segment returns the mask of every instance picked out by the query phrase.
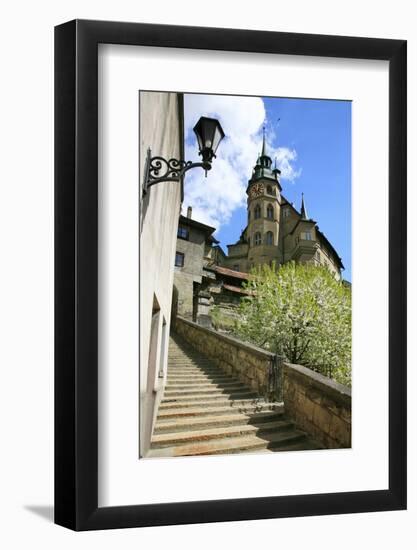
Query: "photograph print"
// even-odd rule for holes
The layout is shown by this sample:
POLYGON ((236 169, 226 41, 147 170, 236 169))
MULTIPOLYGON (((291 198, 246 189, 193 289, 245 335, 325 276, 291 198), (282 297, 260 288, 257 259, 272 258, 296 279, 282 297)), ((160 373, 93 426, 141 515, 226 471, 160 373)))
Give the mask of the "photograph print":
POLYGON ((196 94, 177 92, 139 91, 139 259, 140 318, 139 459, 269 452, 328 452, 351 447, 352 332, 351 327, 351 102, 343 100, 196 94))

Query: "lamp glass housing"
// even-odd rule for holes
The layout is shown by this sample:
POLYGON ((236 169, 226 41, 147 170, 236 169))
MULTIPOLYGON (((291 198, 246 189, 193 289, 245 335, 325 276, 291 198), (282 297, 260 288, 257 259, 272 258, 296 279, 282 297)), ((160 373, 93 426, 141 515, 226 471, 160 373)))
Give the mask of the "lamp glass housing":
POLYGON ((200 153, 205 161, 211 162, 221 141, 224 137, 224 132, 218 120, 207 117, 201 117, 194 127, 194 131, 196 135, 200 153))

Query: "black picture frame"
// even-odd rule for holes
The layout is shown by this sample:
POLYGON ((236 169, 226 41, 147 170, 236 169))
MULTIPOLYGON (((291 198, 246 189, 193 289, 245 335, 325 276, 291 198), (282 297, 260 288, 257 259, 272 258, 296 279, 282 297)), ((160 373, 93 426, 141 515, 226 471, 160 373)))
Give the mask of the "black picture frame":
POLYGON ((86 530, 257 519, 406 509, 406 133, 406 40, 396 40, 241 30, 79 20, 74 20, 55 27, 55 523, 76 530, 86 530), (98 348, 98 288, 98 45, 103 43, 345 58, 384 60, 389 62, 389 439, 389 489, 382 490, 173 503, 110 507, 98 507, 98 348))

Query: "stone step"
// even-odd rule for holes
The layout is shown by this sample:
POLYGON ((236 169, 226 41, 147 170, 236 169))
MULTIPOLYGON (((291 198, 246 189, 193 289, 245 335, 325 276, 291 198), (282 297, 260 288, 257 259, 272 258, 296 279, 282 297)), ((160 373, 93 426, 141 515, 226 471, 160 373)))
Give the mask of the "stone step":
POLYGON ((167 372, 168 376, 172 375, 179 376, 185 376, 191 373, 198 374, 202 376, 207 376, 213 374, 219 376, 230 376, 232 375, 220 369, 211 369, 211 370, 199 368, 192 368, 194 369, 186 368, 181 368, 177 367, 175 368, 169 367, 167 372))
POLYGON ((180 358, 176 359, 169 357, 168 361, 168 365, 175 366, 185 365, 190 366, 198 366, 200 365, 205 366, 216 367, 216 365, 211 361, 206 359, 192 358, 184 358, 180 359, 180 358))
POLYGON ((165 387, 166 391, 192 391, 200 389, 208 390, 209 389, 219 389, 229 390, 234 388, 232 387, 244 387, 244 385, 238 381, 232 380, 225 382, 218 382, 211 380, 207 380, 199 381, 192 380, 184 382, 174 382, 168 381, 165 387))
POLYGON ((200 356, 184 355, 183 356, 173 355, 171 352, 168 359, 169 364, 178 364, 183 363, 190 364, 213 364, 212 360, 208 358, 200 356))
POLYGON ((293 426, 293 423, 285 420, 278 420, 256 425, 248 424, 241 424, 230 426, 205 429, 200 429, 191 431, 175 432, 156 434, 152 437, 151 444, 153 448, 157 448, 174 446, 184 444, 204 442, 211 440, 219 439, 242 436, 246 436, 250 434, 262 434, 268 432, 272 432, 276 433, 283 430, 289 431, 293 426))
POLYGON ((226 406, 240 408, 250 405, 259 407, 262 403, 265 404, 264 400, 260 398, 249 398, 243 399, 230 398, 228 399, 223 397, 215 400, 209 400, 205 398, 200 400, 181 400, 165 402, 161 401, 159 408, 160 411, 166 411, 167 409, 190 408, 198 408, 226 406))
POLYGON ((218 403, 212 403, 208 406, 199 407, 195 406, 185 407, 163 408, 158 411, 157 422, 160 420, 171 420, 182 421, 182 419, 193 419, 191 418, 219 415, 227 415, 232 413, 251 414, 267 412, 283 412, 283 406, 280 404, 261 402, 255 405, 253 404, 243 404, 237 405, 235 401, 232 407, 229 402, 226 406, 219 406, 218 403))
POLYGON ((172 378, 168 377, 166 384, 166 388, 171 387, 175 387, 180 386, 184 388, 184 389, 200 385, 204 386, 211 385, 222 387, 226 387, 233 384, 238 384, 242 383, 239 380, 231 378, 205 378, 199 377, 182 379, 172 378))
POLYGON ((232 383, 236 381, 236 379, 229 376, 215 376, 195 375, 191 377, 188 375, 181 376, 168 374, 167 379, 167 384, 182 384, 186 385, 190 384, 207 383, 212 383, 223 384, 232 383))
POLYGON ((248 391, 246 387, 239 383, 235 383, 227 388, 220 388, 215 385, 202 386, 200 385, 196 387, 192 388, 185 388, 182 386, 179 388, 166 387, 164 394, 163 399, 170 399, 174 397, 188 396, 208 395, 212 396, 217 395, 223 395, 223 396, 235 393, 242 392, 247 393, 248 391))
POLYGON ((150 457, 155 456, 164 457, 210 455, 223 454, 234 454, 244 452, 255 452, 263 450, 286 450, 285 446, 291 445, 295 443, 299 443, 305 439, 304 432, 292 429, 288 431, 283 431, 276 433, 265 433, 262 437, 254 435, 249 435, 233 437, 229 437, 217 440, 190 443, 155 449, 151 449, 148 455, 150 457))
POLYGON ((222 374, 223 372, 222 370, 216 367, 194 366, 187 366, 183 365, 174 367, 169 365, 168 367, 168 371, 171 374, 178 374, 201 373, 213 373, 222 374))
MULTIPOLYGON (((280 447, 279 451, 303 451, 320 450, 325 448, 313 440, 311 440, 305 433, 305 437, 301 439, 297 442, 287 444, 280 447)), ((271 451, 275 451, 272 447, 271 451)))
POLYGON ((177 375, 175 376, 187 375, 193 373, 207 376, 207 375, 212 373, 221 376, 231 376, 230 374, 225 372, 220 369, 211 369, 211 370, 200 368, 185 368, 175 367, 177 368, 168 367, 168 375, 177 375))
POLYGON ((237 379, 233 377, 220 371, 204 371, 200 370, 196 371, 183 371, 179 372, 173 371, 168 369, 168 378, 177 377, 182 377, 182 380, 192 380, 190 379, 205 377, 211 379, 216 378, 220 378, 229 377, 232 381, 237 379))
POLYGON ((244 389, 240 391, 236 391, 232 393, 215 393, 217 392, 207 393, 201 392, 197 394, 191 395, 180 395, 172 396, 164 394, 161 404, 180 403, 187 403, 195 401, 213 401, 224 400, 251 399, 257 398, 257 394, 249 390, 244 389))
POLYGON ((189 371, 204 370, 217 372, 215 371, 222 371, 219 367, 211 365, 200 364, 196 364, 184 363, 184 362, 176 365, 168 364, 168 370, 170 370, 174 372, 179 372, 177 371, 183 370, 187 372, 189 371))
POLYGON ((226 409, 226 412, 222 414, 206 415, 206 416, 198 414, 194 416, 177 417, 166 420, 158 418, 154 430, 155 434, 163 433, 191 431, 198 429, 226 427, 239 425, 250 424, 254 425, 283 419, 283 411, 277 411, 262 412, 250 414, 236 413, 231 414, 230 409, 226 409))
POLYGON ((179 354, 170 352, 169 357, 169 362, 176 362, 183 361, 187 362, 191 361, 196 362, 212 363, 213 361, 207 357, 202 356, 194 354, 179 354))
POLYGON ((170 350, 177 355, 184 355, 192 357, 198 357, 200 354, 193 348, 189 345, 181 345, 176 344, 168 346, 170 350))
POLYGON ((284 414, 283 404, 269 403, 236 378, 226 373, 212 362, 176 337, 170 340, 167 381, 163 398, 160 404, 148 456, 190 456, 239 453, 244 452, 265 452, 307 450, 320 448, 318 444, 307 438, 305 433, 295 428, 292 422, 284 414))

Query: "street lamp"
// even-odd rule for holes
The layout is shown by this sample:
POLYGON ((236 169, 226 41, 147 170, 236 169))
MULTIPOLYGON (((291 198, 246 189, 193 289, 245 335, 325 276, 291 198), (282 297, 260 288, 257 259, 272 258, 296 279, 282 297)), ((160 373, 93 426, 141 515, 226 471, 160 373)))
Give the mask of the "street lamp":
POLYGON ((148 148, 144 172, 143 191, 144 196, 150 187, 158 183, 166 181, 177 182, 181 181, 185 173, 192 168, 199 167, 203 168, 207 176, 207 171, 211 169, 213 158, 216 158, 216 152, 221 140, 224 138, 225 134, 218 120, 202 116, 193 128, 197 138, 199 149, 199 154, 202 158, 202 162, 193 163, 185 160, 172 158, 168 160, 160 156, 151 157, 151 148, 148 148))

